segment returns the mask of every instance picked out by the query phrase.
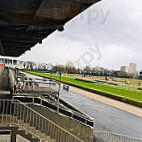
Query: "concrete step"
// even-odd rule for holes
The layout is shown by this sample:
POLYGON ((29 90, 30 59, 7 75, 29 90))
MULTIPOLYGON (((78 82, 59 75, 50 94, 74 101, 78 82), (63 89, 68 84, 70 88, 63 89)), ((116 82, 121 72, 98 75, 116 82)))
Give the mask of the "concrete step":
POLYGON ((39 140, 36 136, 36 138, 32 138, 31 142, 39 142, 39 140))
POLYGON ((50 136, 48 136, 44 139, 48 142, 52 142, 50 141, 52 140, 50 136))
POLYGON ((43 142, 46 142, 44 141, 49 142, 57 142, 53 139, 52 139, 44 133, 40 133, 42 132, 40 130, 36 130, 36 135, 41 136, 39 137, 43 138, 43 142))
POLYGON ((47 136, 44 132, 43 134, 40 130, 36 130, 36 128, 35 127, 31 127, 28 123, 23 123, 25 122, 21 119, 19 119, 18 122, 19 123, 21 127, 19 127, 19 132, 20 130, 23 135, 24 135, 24 134, 28 136, 26 137, 31 137, 29 136, 30 134, 32 138, 31 138, 32 142, 35 142, 39 140, 39 138, 44 139, 41 141, 46 142, 55 142, 55 140, 50 138, 50 136, 47 136), (33 132, 33 136, 32 134, 33 132), (26 129, 28 130, 25 130, 26 129))
POLYGON ((24 124, 24 120, 20 119, 18 119, 18 125, 19 123, 22 127, 24 124))
POLYGON ((34 127, 29 127, 29 129, 28 130, 33 133, 36 134, 36 128, 34 127))
POLYGON ((19 135, 27 139, 28 140, 32 140, 32 135, 30 133, 26 134, 25 131, 26 130, 18 130, 19 135))
POLYGON ((34 127, 30 127, 30 125, 26 123, 22 123, 24 122, 21 120, 19 120, 19 124, 20 123, 24 126, 20 127, 18 128, 20 129, 18 129, 21 136, 25 137, 26 138, 32 142, 38 142, 39 140, 39 139, 36 135, 36 129, 34 127), (22 128, 23 127, 25 128, 22 128), (26 129, 28 130, 25 130, 26 129))
POLYGON ((42 138, 45 138, 43 137, 47 135, 43 135, 45 134, 43 132, 42 134, 40 130, 36 130, 36 135, 37 135, 42 138))

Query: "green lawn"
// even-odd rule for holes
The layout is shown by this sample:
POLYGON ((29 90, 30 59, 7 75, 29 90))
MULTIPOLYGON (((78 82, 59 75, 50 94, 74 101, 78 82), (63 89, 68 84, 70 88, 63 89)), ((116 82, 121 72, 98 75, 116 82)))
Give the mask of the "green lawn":
MULTIPOLYGON (((75 78, 70 78, 62 77, 62 81, 67 82, 73 84, 74 84, 87 88, 100 91, 108 93, 112 95, 118 96, 122 96, 123 98, 127 98, 134 101, 141 102, 142 104, 142 91, 137 90, 137 88, 133 87, 118 85, 119 86, 115 86, 104 84, 96 84, 80 81, 73 79, 75 78)), ((36 72, 26 71, 28 72, 36 75, 40 75, 44 77, 51 77, 51 75, 46 73, 42 73, 36 72)), ((59 75, 54 75, 53 73, 52 78, 55 79, 59 80, 59 75)))
MULTIPOLYGON (((142 85, 142 80, 131 79, 125 78, 114 78, 114 80, 112 81, 117 82, 125 83, 125 81, 129 81, 129 84, 134 85, 142 85)), ((106 79, 101 79, 104 80, 106 79)), ((108 78, 109 78, 109 77, 108 76, 108 78)))

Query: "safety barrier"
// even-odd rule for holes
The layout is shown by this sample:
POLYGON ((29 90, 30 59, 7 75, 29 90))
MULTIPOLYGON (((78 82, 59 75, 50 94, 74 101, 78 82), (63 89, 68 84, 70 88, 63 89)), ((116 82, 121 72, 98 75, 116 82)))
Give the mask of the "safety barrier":
POLYGON ((30 103, 42 105, 53 110, 54 111, 63 115, 67 115, 66 116, 80 122, 80 123, 84 123, 83 124, 88 126, 93 127, 94 120, 93 122, 93 120, 88 118, 89 117, 85 117, 85 116, 80 114, 80 113, 73 111, 69 110, 71 109, 66 109, 59 105, 55 105, 54 103, 49 102, 45 99, 39 98, 41 97, 27 96, 29 97, 23 96, 13 96, 13 98, 20 101, 24 103, 30 103))
MULTIPOLYGON (((18 100, 0 100, 0 125, 6 125, 4 124, 14 125, 12 124, 18 125, 22 127, 27 131, 29 131, 25 126, 21 124, 19 120, 21 120, 25 123, 23 124, 29 124, 30 127, 34 127, 37 130, 39 130, 46 135, 51 137, 51 139, 55 139, 58 142, 82 142, 82 140, 81 140, 72 134, 62 128, 50 120, 46 118, 29 107, 25 104, 21 102, 18 100)), ((32 132, 30 131, 30 132, 41 140, 41 138, 32 132)))
POLYGON ((142 142, 142 139, 138 139, 123 135, 109 132, 107 131, 95 131, 94 133, 95 139, 94 137, 94 142, 142 142))

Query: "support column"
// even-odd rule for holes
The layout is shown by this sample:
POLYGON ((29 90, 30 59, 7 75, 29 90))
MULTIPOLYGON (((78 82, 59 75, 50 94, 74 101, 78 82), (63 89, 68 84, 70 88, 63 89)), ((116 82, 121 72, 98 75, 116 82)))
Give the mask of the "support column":
POLYGON ((17 131, 16 130, 12 130, 11 133, 11 142, 16 142, 16 137, 17 131))

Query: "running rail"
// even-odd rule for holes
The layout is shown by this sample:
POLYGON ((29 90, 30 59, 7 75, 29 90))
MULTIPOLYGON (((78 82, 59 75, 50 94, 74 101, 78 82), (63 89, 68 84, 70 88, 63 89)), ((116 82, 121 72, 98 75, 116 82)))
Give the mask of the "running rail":
POLYGON ((124 135, 113 133, 106 131, 96 131, 94 132, 95 138, 94 142, 142 142, 142 139, 138 139, 134 138, 124 135))

